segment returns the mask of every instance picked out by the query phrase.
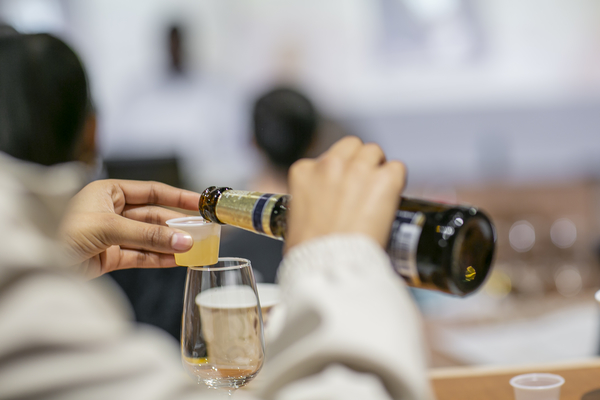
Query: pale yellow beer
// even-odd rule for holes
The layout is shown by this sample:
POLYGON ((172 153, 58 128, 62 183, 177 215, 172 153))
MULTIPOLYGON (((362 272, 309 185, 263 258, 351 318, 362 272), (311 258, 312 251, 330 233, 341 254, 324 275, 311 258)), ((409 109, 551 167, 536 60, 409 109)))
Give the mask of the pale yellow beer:
POLYGON ((184 253, 178 253, 174 254, 177 265, 184 266, 203 266, 216 264, 218 261, 219 246, 220 240, 218 235, 211 235, 196 241, 195 239, 192 249, 184 253))
POLYGON ((196 303, 199 308, 202 323, 201 328, 207 351, 206 364, 198 363, 194 369, 196 374, 204 379, 227 378, 243 378, 260 369, 263 362, 262 339, 262 332, 260 324, 260 316, 257 298, 253 290, 247 286, 228 286, 209 289, 199 294, 196 298, 196 303))
POLYGON ((194 242, 192 247, 188 252, 174 254, 176 264, 180 266, 186 266, 191 267, 212 265, 217 263, 218 259, 220 239, 220 225, 206 221, 201 217, 184 217, 170 220, 166 222, 169 227, 182 230, 190 234, 194 242))

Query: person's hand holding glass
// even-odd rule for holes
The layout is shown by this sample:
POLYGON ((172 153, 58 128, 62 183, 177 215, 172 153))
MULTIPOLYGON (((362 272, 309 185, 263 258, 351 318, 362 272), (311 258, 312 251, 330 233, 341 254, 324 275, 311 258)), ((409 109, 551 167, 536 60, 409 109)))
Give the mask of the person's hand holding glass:
POLYGON ((250 261, 239 258, 218 258, 220 226, 205 221, 199 217, 189 217, 167 221, 168 226, 188 232, 194 238, 194 245, 190 251, 175 255, 177 264, 188 266, 182 323, 181 348, 184 367, 189 374, 212 388, 227 388, 229 392, 242 386, 256 376, 264 361, 264 347, 262 319, 255 282, 250 261))

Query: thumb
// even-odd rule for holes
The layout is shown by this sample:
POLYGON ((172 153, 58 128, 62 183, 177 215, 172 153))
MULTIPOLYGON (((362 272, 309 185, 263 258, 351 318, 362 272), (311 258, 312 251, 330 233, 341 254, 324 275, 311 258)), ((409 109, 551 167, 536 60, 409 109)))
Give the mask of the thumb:
POLYGON ((133 248, 140 248, 156 252, 165 253, 175 253, 184 252, 190 249, 193 244, 193 238, 186 232, 176 229, 164 226, 146 223, 128 219, 120 216, 117 224, 112 224, 107 233, 107 238, 110 244, 133 248))

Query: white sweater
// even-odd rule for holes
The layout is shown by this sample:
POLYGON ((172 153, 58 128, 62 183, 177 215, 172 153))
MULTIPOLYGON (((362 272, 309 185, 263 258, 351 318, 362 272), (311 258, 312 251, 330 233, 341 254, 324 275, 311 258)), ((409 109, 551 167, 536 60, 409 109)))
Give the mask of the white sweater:
MULTIPOLYGON (((85 282, 78 272, 64 266, 54 235, 65 204, 79 184, 74 166, 47 168, 19 162, 0 153, 0 331, 0 399, 129 399, 197 399, 208 400, 219 394, 191 382, 181 368, 179 352, 174 342, 159 330, 133 324, 123 295, 106 279, 85 282)), ((296 247, 286 256, 280 269, 280 281, 284 295, 283 302, 286 311, 280 334, 267 347, 267 361, 252 391, 238 391, 233 398, 292 400, 365 399, 429 399, 433 398, 426 374, 418 315, 401 279, 393 273, 387 256, 376 243, 365 237, 336 235, 318 239, 296 247)))

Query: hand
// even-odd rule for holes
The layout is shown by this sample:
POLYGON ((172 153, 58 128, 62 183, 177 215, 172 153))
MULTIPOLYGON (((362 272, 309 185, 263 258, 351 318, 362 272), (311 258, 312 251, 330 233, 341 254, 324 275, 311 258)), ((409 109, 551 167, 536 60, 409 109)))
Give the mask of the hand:
POLYGON ((380 147, 374 144, 364 144, 357 137, 346 137, 336 143, 318 159, 302 159, 291 166, 289 177, 290 192, 292 196, 286 242, 287 249, 306 241, 317 237, 335 233, 360 233, 371 237, 384 247, 387 243, 392 222, 400 200, 400 195, 405 183, 406 174, 404 165, 397 161, 386 162, 385 156, 380 147))
POLYGON ((173 253, 186 251, 191 248, 193 241, 190 235, 182 231, 165 226, 165 221, 186 215, 157 205, 173 207, 194 211, 198 210, 199 194, 175 188, 162 183, 118 180, 104 180, 90 183, 70 200, 69 209, 61 226, 61 235, 73 263, 85 263, 88 276, 95 277, 114 270, 133 268, 159 268, 176 266, 173 253))

